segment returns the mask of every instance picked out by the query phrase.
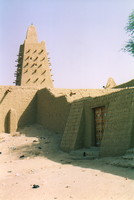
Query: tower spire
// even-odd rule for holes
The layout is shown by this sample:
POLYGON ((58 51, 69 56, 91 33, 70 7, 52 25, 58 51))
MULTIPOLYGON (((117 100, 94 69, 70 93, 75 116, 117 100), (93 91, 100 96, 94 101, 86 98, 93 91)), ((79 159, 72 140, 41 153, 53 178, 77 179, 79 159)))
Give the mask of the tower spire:
POLYGON ((50 66, 51 65, 50 60, 49 61, 47 50, 46 52, 45 42, 43 41, 39 43, 37 38, 36 27, 35 29, 34 25, 30 25, 27 31, 26 38, 23 45, 20 46, 20 50, 18 56, 17 62, 18 62, 17 66, 17 70, 15 74, 16 78, 16 85, 26 86, 30 86, 49 87, 53 87, 53 83, 50 66))
POLYGON ((37 43, 38 41, 36 29, 34 25, 32 24, 31 24, 28 29, 27 32, 26 37, 26 41, 32 43, 37 43))

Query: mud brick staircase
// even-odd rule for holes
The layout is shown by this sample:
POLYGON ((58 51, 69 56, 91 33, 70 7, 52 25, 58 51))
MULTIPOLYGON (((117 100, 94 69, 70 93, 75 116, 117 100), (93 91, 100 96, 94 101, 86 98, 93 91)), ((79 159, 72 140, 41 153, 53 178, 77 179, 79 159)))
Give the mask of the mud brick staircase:
POLYGON ((64 133, 62 138, 61 145, 61 149, 67 152, 69 152, 74 149, 75 149, 75 146, 79 130, 83 111, 83 104, 80 102, 76 102, 72 104, 71 107, 68 119, 66 125, 64 133))

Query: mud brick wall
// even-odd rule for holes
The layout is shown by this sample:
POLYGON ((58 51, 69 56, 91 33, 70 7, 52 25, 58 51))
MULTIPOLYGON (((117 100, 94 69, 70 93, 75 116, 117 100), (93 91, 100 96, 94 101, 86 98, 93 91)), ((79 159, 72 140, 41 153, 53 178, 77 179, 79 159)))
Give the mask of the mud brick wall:
POLYGON ((16 119, 17 127, 22 127, 28 124, 31 124, 36 122, 36 98, 37 88, 31 87, 10 86, 9 86, 0 86, 0 132, 8 132, 9 128, 9 121, 10 109, 11 109, 15 110, 16 114, 16 119))
POLYGON ((131 147, 134 147, 134 127, 133 123, 134 119, 134 89, 125 89, 118 92, 106 95, 100 97, 92 98, 84 102, 85 112, 85 131, 83 136, 84 138, 84 147, 90 148, 90 147, 95 145, 95 135, 94 114, 94 108, 104 106, 106 107, 106 118, 104 131, 100 149, 100 152, 101 156, 115 156, 124 154, 127 149, 131 147))
POLYGON ((102 156, 113 155, 111 156, 117 155, 121 155, 125 153, 127 149, 131 147, 131 142, 133 135, 133 125, 134 101, 134 89, 130 89, 119 92, 118 94, 113 94, 109 96, 110 103, 109 101, 109 103, 107 115, 105 129, 101 147, 101 154, 102 156))
POLYGON ((65 128, 66 123, 68 116, 71 104, 67 102, 65 96, 63 96, 55 97, 54 94, 50 93, 49 89, 45 88, 38 91, 38 96, 37 117, 37 123, 41 124, 42 125, 46 128, 53 131, 60 133, 63 133, 65 128))

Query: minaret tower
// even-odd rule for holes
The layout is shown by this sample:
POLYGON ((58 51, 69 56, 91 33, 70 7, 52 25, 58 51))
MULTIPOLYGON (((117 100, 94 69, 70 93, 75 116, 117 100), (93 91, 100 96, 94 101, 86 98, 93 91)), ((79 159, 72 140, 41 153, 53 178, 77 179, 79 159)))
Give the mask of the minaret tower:
POLYGON ((49 87, 53 87, 53 82, 52 80, 50 70, 51 72, 50 65, 51 65, 50 61, 48 57, 48 54, 45 47, 45 43, 43 40, 40 44, 38 41, 36 30, 34 26, 32 24, 28 29, 27 31, 26 38, 23 45, 20 45, 20 48, 17 62, 18 62, 17 66, 17 70, 15 74, 16 78, 15 84, 17 85, 26 86, 30 86, 49 87))

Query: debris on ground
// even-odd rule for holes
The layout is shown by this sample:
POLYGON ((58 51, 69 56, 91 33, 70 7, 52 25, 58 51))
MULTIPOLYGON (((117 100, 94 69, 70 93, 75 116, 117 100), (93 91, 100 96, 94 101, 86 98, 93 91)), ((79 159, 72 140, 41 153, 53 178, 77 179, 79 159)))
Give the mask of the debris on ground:
POLYGON ((31 187, 34 189, 41 187, 40 186, 35 184, 31 187))

